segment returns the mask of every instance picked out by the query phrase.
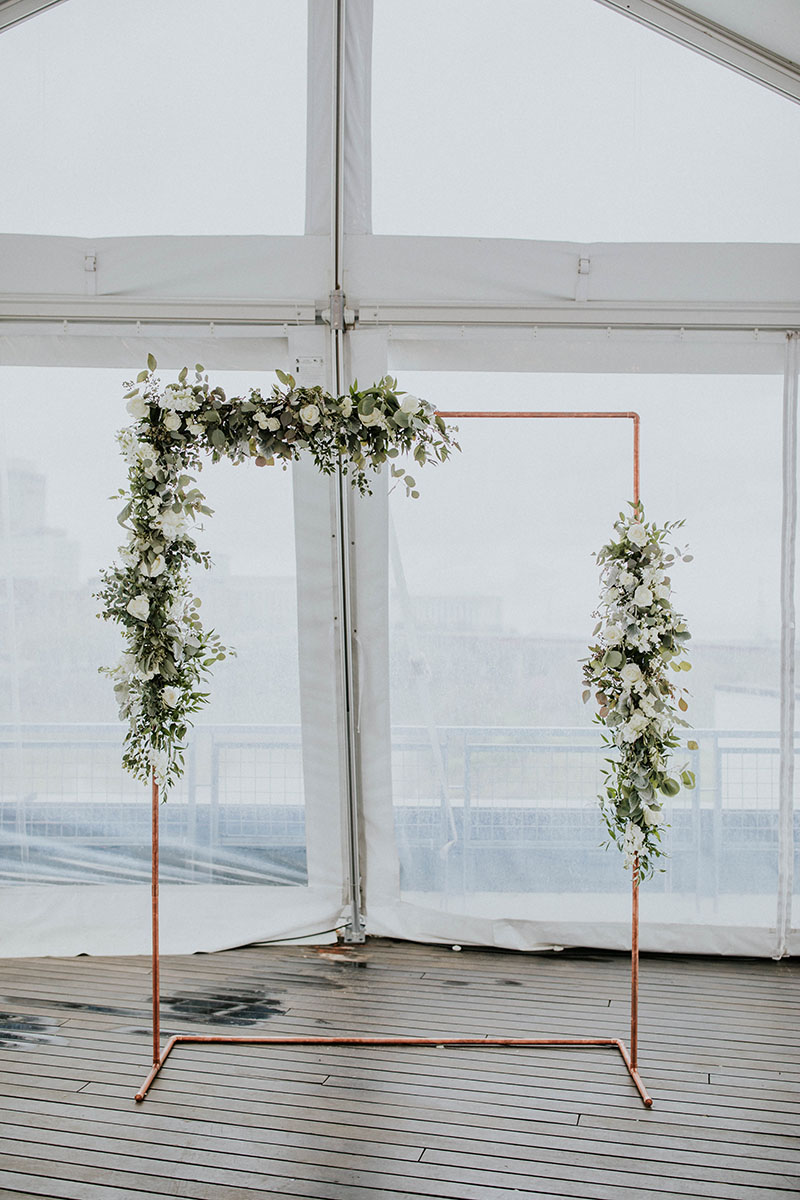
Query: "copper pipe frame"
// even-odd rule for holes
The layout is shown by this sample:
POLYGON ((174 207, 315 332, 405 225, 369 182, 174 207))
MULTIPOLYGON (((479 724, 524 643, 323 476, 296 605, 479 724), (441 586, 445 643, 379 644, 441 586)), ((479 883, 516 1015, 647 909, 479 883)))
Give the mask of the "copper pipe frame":
POLYGON ((649 1108, 653 1103, 623 1042, 618 1039, 535 1039, 513 1038, 423 1038, 419 1037, 285 1036, 265 1037, 259 1036, 193 1035, 174 1035, 169 1039, 159 1060, 154 1065, 135 1097, 136 1101, 143 1101, 151 1085, 174 1048, 182 1044, 210 1044, 280 1046, 284 1045, 392 1047, 496 1047, 533 1048, 552 1047, 567 1048, 590 1047, 612 1047, 618 1050, 645 1106, 649 1108))
MULTIPOLYGON (((361 1046, 460 1047, 613 1047, 617 1049, 646 1108, 651 1108, 653 1103, 638 1072, 639 909, 639 858, 635 857, 632 873, 631 1006, 630 1054, 623 1041, 611 1038, 587 1039, 453 1038, 380 1037, 281 1036, 172 1035, 161 1053, 160 1047, 159 870, 159 790, 153 770, 151 785, 152 823, 151 892, 152 913, 153 1066, 135 1097, 136 1102, 142 1102, 173 1049, 182 1044, 361 1046)), ((634 412, 468 412, 439 412, 441 418, 559 419, 631 419, 633 423, 633 466, 634 504, 638 507, 640 500, 640 416, 634 412)))

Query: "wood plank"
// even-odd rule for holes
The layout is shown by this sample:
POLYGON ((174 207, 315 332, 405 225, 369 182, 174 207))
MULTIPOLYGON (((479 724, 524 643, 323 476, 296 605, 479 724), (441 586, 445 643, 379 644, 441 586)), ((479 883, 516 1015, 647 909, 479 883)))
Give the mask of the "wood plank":
MULTIPOLYGON (((241 1200, 269 1195, 345 1200, 442 1198, 492 1200, 531 1195, 546 1200, 695 1200, 780 1200, 800 1193, 800 1019, 796 1002, 800 964, 643 955, 641 1063, 657 1107, 644 1111, 614 1050, 462 1050, 302 1047, 191 1046, 177 1049, 142 1107, 131 1100, 149 1065, 149 964, 146 959, 11 960, 1 964, 1 1009, 37 1019, 30 1037, 12 1027, 1 1060, 0 1130, 8 1153, 0 1164, 0 1197, 41 1196, 102 1200, 178 1195, 241 1200)), ((340 956, 308 947, 250 947, 222 954, 163 959, 164 993, 180 1002, 163 1016, 165 1030, 225 1031, 207 1013, 186 1009, 185 1000, 205 999, 220 1014, 234 999, 271 999, 282 1011, 232 1033, 464 1036, 495 1031, 513 1036, 626 1034, 629 960, 611 953, 526 955, 374 941, 340 956)))

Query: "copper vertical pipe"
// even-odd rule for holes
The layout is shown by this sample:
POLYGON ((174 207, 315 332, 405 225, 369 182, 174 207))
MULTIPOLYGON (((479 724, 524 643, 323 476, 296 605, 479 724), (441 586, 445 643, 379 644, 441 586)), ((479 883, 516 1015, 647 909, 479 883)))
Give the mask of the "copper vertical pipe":
POLYGON ((639 979, 639 858, 637 853, 634 859, 632 870, 632 930, 631 953, 631 1016, 630 1049, 631 1061, 633 1070, 637 1070, 638 1040, 638 1001, 639 979))
POLYGON ((159 951, 159 790, 153 769, 151 787, 152 815, 152 832, 151 889, 152 911, 152 996, 153 1018, 153 1062, 156 1067, 160 1062, 160 974, 159 951))
MULTIPOLYGON (((632 1071, 636 1073, 638 1064, 638 1010, 639 988, 639 857, 637 853, 632 866, 631 973, 631 1055, 632 1071)), ((634 501, 637 511, 640 503, 640 420, 638 414, 633 414, 634 501)))
POLYGON ((638 507, 640 500, 640 417, 638 413, 632 413, 631 415, 633 422, 633 466, 634 504, 638 507))

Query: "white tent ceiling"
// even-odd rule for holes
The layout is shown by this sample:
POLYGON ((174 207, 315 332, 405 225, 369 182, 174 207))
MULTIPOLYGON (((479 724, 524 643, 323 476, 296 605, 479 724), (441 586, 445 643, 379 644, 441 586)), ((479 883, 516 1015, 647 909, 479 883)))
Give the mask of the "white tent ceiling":
MULTIPOLYGON (((728 65, 800 101, 800 22, 796 0, 761 0, 757 6, 749 0, 696 0, 690 5, 674 3, 670 0, 597 0, 609 7, 728 65)), ((0 0, 0 31, 46 11, 65 0, 0 0)))
MULTIPOLYGON (((600 243, 374 236, 370 230, 371 158, 372 0, 338 0, 345 16, 339 138, 334 147, 332 33, 337 5, 333 0, 309 0, 306 237, 193 237, 79 238, 0 233, 0 317, 7 335, 1 348, 6 363, 53 362, 54 345, 44 351, 42 339, 76 331, 119 338, 121 322, 158 325, 205 338, 226 326, 250 337, 269 328, 327 322, 331 291, 343 287, 349 324, 390 329, 432 327, 582 328, 779 331, 800 326, 800 248, 797 244, 695 243, 600 243), (339 188, 341 212, 331 203, 339 188)), ((602 4, 662 32, 790 94, 788 79, 800 99, 800 69, 777 55, 778 46, 794 52, 800 41, 797 4, 788 0, 770 0, 759 6, 710 0, 689 7, 658 0, 598 0, 602 4), (728 32, 708 25, 725 13, 728 32)), ((46 6, 33 0, 0 0, 0 26, 40 13, 46 6)), ((528 350, 516 368, 530 369, 528 350)), ((516 369, 509 344, 507 368, 516 369)), ((63 361, 78 362, 71 347, 63 361)))

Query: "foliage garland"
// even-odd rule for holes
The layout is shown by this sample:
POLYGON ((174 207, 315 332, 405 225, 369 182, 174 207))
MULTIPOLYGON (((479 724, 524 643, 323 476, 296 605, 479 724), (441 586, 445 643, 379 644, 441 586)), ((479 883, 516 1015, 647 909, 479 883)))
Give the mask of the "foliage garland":
POLYGON ((194 479, 207 452, 215 462, 225 457, 237 464, 253 457, 257 465, 288 464, 307 452, 322 473, 331 475, 339 465, 362 495, 371 493, 369 471, 376 471, 386 462, 411 497, 418 497, 415 479, 394 460, 410 452, 418 465, 445 461, 457 446, 453 432, 427 402, 398 390, 396 381, 389 376, 361 392, 355 383, 346 396, 333 397, 319 387, 298 387, 293 377, 280 371, 269 395, 253 388, 242 398, 228 398, 221 387, 213 387, 199 363, 190 382, 188 367, 166 386, 156 377, 156 360, 149 354, 148 365, 126 389, 127 409, 134 422, 119 432, 118 441, 128 467, 128 484, 112 498, 124 501, 117 520, 127 532, 127 541, 119 550, 120 562, 101 572, 101 617, 121 625, 127 646, 116 666, 99 668, 112 679, 122 719, 128 722, 122 765, 136 778, 147 783, 153 772, 163 794, 183 775, 186 730, 209 696, 200 689, 213 664, 230 653, 213 630, 205 630, 199 613, 200 601, 191 594, 190 566, 211 566, 208 552, 199 548, 193 533, 197 520, 212 513, 194 479))
MULTIPOLYGON (((686 766, 670 774, 669 757, 681 742, 675 726, 689 727, 682 715, 688 709, 685 692, 667 672, 683 673, 692 668, 686 656, 690 635, 684 618, 672 605, 669 571, 678 559, 689 563, 693 556, 666 544, 683 520, 659 526, 644 521, 644 511, 640 503, 615 523, 616 535, 596 555, 601 570, 602 596, 594 615, 599 618, 593 634, 598 638, 583 666, 585 704, 594 693, 599 708, 594 720, 610 731, 602 736, 604 744, 616 750, 603 773, 605 786, 598 799, 611 838, 624 853, 626 869, 638 858, 640 878, 647 878, 654 871, 654 860, 661 856, 662 796, 674 797, 682 786, 693 789, 696 777, 686 766)), ((697 749, 697 742, 687 742, 689 750, 697 749)))

